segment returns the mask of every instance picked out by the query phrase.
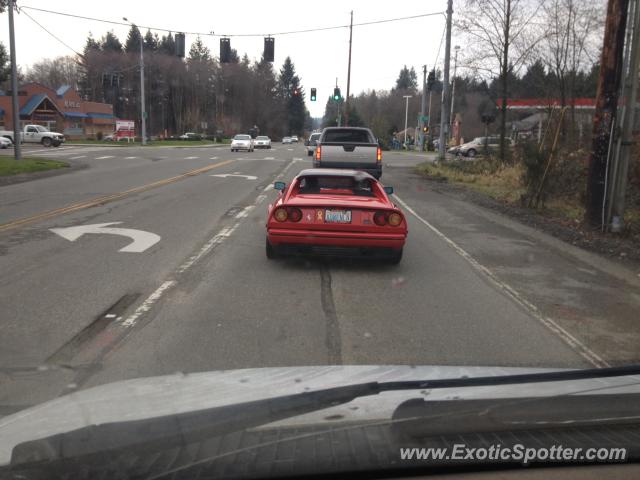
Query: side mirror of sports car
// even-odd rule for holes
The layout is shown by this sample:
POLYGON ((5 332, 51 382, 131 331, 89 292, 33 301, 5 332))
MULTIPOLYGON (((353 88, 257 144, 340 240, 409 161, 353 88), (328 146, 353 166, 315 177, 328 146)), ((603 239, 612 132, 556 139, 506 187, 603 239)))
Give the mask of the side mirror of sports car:
POLYGON ((391 186, 385 186, 386 187, 383 187, 386 194, 390 195, 394 193, 394 188, 391 186))
POLYGON ((281 181, 276 181, 274 184, 274 189, 281 191, 283 191, 286 187, 286 183, 281 181))

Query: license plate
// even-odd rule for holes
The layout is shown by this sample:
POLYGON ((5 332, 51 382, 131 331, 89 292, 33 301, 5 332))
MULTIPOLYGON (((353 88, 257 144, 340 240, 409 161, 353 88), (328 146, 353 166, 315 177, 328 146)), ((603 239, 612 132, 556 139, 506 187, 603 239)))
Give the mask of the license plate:
POLYGON ((325 210, 325 223, 351 223, 351 210, 325 210))

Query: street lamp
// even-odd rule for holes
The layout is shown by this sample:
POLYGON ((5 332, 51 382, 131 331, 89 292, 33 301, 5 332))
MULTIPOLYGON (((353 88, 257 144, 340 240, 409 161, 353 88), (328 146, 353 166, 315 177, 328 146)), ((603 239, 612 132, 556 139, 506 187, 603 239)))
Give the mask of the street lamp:
POLYGON ((405 119, 404 138, 404 144, 406 148, 407 140, 407 132, 408 124, 407 126, 408 120, 408 100, 413 97, 410 95, 406 95, 402 97, 407 100, 406 101, 405 119))
MULTIPOLYGON (((144 68, 143 45, 143 37, 140 31, 140 63, 141 103, 141 121, 142 145, 146 145, 146 119, 145 100, 144 77, 144 68)), ((132 27, 136 26, 125 17, 122 17, 124 21, 129 23, 132 27)))

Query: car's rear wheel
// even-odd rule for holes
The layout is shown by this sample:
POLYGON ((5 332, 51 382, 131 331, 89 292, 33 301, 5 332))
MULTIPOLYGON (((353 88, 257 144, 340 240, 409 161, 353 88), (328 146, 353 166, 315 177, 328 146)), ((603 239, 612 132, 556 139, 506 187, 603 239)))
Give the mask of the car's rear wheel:
POLYGON ((389 259, 389 263, 393 265, 397 265, 401 262, 403 254, 403 248, 400 248, 395 251, 389 259))
POLYGON ((44 147, 49 147, 52 145, 52 141, 51 138, 46 137, 44 138, 43 138, 41 142, 44 147))
POLYGON ((278 257, 277 253, 275 249, 270 243, 267 238, 265 241, 266 247, 265 249, 266 253, 266 257, 271 260, 276 258, 278 257))

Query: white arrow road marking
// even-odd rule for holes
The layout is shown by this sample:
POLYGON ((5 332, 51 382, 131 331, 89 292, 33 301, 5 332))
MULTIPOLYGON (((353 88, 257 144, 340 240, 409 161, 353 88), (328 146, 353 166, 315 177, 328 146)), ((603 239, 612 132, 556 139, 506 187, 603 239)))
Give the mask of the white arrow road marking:
POLYGON ((209 176, 216 177, 224 178, 231 177, 235 177, 244 178, 248 180, 257 180, 258 177, 254 176, 247 175, 233 174, 214 174, 209 176))
POLYGON ((131 238, 133 242, 119 250, 119 252, 126 252, 141 253, 160 241, 161 237, 153 233, 140 230, 123 228, 106 228, 110 225, 115 225, 123 222, 111 222, 106 223, 76 226, 75 227, 55 228, 49 230, 60 236, 72 242, 73 242, 85 234, 91 233, 96 234, 108 234, 125 236, 131 238))
POLYGON ((94 159, 99 160, 113 158, 113 156, 107 155, 108 156, 103 156, 97 157, 94 159))

